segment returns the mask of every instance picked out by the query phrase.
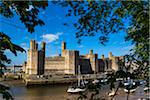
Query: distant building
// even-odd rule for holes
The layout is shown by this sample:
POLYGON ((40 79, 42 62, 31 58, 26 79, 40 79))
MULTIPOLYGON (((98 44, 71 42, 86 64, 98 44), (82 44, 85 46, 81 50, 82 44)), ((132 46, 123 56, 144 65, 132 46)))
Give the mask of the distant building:
POLYGON ((21 65, 12 65, 14 66, 9 66, 5 68, 7 69, 6 72, 14 72, 12 73, 18 72, 22 72, 23 70, 23 66, 21 65))
POLYGON ((99 73, 107 71, 113 71, 111 70, 117 71, 119 68, 118 63, 119 59, 123 59, 123 57, 114 57, 110 51, 109 56, 110 57, 106 58, 104 56, 103 54, 101 59, 98 59, 98 54, 94 54, 93 51, 94 50, 90 50, 89 54, 84 55, 80 55, 78 50, 67 50, 66 47, 66 43, 64 42, 62 42, 62 52, 59 56, 49 57, 45 57, 45 49, 46 43, 42 41, 42 45, 41 50, 38 50, 38 45, 35 40, 31 40, 30 43, 30 47, 28 51, 27 58, 27 62, 24 63, 24 67, 23 69, 26 74, 30 74, 30 75, 34 74, 38 75, 47 74, 77 74, 78 66, 79 64, 81 67, 81 73, 84 74, 99 73))

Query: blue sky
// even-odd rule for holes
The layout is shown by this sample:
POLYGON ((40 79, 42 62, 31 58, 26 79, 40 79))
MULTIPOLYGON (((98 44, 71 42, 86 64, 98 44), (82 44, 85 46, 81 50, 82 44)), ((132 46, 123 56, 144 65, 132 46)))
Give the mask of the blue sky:
MULTIPOLYGON (((66 9, 56 5, 52 4, 49 3, 49 5, 46 10, 39 13, 39 17, 44 20, 45 24, 44 26, 37 26, 34 33, 29 33, 22 23, 20 21, 18 16, 14 16, 14 18, 10 19, 8 19, 2 16, 0 16, 0 31, 1 31, 5 33, 9 36, 10 36, 12 41, 16 44, 21 46, 22 47, 26 50, 28 50, 29 46, 29 40, 34 39, 39 43, 44 40, 47 44, 46 45, 46 56, 52 56, 57 55, 61 53, 61 42, 64 41, 67 43, 67 49, 74 50, 79 50, 81 55, 82 54, 87 54, 91 48, 92 50, 93 48, 94 53, 99 53, 99 59, 103 53, 107 58, 109 52, 112 52, 114 56, 119 56, 127 54, 132 47, 131 43, 129 42, 125 42, 124 37, 126 33, 122 31, 117 33, 118 34, 112 34, 108 37, 110 37, 108 44, 107 42, 105 46, 99 44, 98 37, 89 37, 83 38, 81 44, 77 44, 77 39, 75 38, 75 34, 76 30, 72 25, 72 23, 76 21, 76 17, 74 17, 66 18, 65 15, 67 10, 66 9), (62 24, 66 22, 70 22, 69 26, 65 26, 62 24)), ((12 62, 11 64, 22 64, 25 60, 26 62, 27 57, 26 53, 19 53, 18 51, 18 56, 14 56, 12 53, 7 50, 5 53, 6 53, 9 58, 11 58, 12 62)))

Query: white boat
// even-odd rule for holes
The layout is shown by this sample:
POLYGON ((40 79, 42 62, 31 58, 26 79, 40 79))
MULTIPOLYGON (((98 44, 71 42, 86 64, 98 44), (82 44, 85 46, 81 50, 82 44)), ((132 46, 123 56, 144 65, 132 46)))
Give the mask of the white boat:
POLYGON ((107 96, 114 96, 115 94, 115 90, 113 90, 107 94, 109 95, 107 96))
MULTIPOLYGON (((136 91, 136 87, 135 89, 130 89, 129 92, 132 93, 136 91)), ((128 93, 128 90, 126 89, 123 90, 127 93, 128 93)))
POLYGON ((136 84, 132 79, 128 79, 124 82, 124 86, 135 85, 136 84))
POLYGON ((96 84, 100 82, 100 81, 96 79, 97 80, 92 81, 93 84, 96 84))
POLYGON ((68 88, 67 92, 70 93, 77 93, 86 91, 86 87, 84 82, 83 79, 80 78, 82 78, 80 74, 81 74, 80 69, 80 64, 78 67, 78 82, 76 86, 72 86, 68 88))
POLYGON ((117 78, 116 81, 123 81, 123 78, 117 78))
POLYGON ((104 83, 108 81, 107 79, 102 79, 101 82, 104 83))
POLYGON ((125 87, 124 90, 127 94, 128 92, 131 93, 135 92, 136 91, 136 87, 137 87, 135 82, 131 79, 128 79, 124 84, 125 87))
POLYGON ((86 91, 86 88, 85 87, 81 88, 83 87, 69 87, 67 91, 69 93, 77 93, 86 91))
POLYGON ((144 87, 144 91, 150 91, 150 87, 144 87))

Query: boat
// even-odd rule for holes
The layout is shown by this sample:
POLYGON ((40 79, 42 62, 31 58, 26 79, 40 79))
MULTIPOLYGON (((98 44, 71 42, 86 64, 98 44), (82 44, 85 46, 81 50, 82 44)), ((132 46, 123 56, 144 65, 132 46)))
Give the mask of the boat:
POLYGON ((80 64, 78 67, 78 80, 77 85, 71 86, 67 89, 67 93, 78 93, 86 91, 86 88, 85 83, 82 78, 80 74, 81 74, 80 69, 80 64))
POLYGON ((112 91, 108 93, 108 96, 114 96, 115 94, 115 90, 113 89, 112 91))
POLYGON ((127 92, 131 93, 135 92, 137 87, 137 83, 134 81, 133 80, 133 79, 128 78, 127 81, 124 82, 124 88, 125 86, 124 91, 124 92, 129 93, 127 92))
POLYGON ((84 87, 78 86, 80 87, 74 86, 76 87, 72 86, 68 88, 67 92, 70 93, 78 93, 86 91, 86 88, 84 87))
POLYGON ((150 91, 150 87, 146 87, 148 86, 144 87, 144 91, 147 92, 149 92, 150 91))
POLYGON ((109 79, 105 79, 105 78, 101 80, 102 83, 106 83, 108 80, 109 79))
MULTIPOLYGON (((129 93, 132 93, 136 91, 136 87, 135 89, 131 89, 130 88, 129 93)), ((124 91, 127 93, 128 93, 128 91, 125 87, 124 91)))
POLYGON ((91 82, 94 84, 96 84, 100 82, 101 81, 97 79, 91 82))

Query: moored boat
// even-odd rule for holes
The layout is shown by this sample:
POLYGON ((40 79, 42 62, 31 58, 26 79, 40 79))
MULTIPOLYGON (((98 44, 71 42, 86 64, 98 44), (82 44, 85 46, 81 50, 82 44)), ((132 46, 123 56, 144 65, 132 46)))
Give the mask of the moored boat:
POLYGON ((80 64, 78 67, 78 80, 77 85, 71 86, 67 89, 67 93, 78 93, 86 91, 86 88, 85 83, 82 78, 80 74, 81 74, 80 69, 80 64))

